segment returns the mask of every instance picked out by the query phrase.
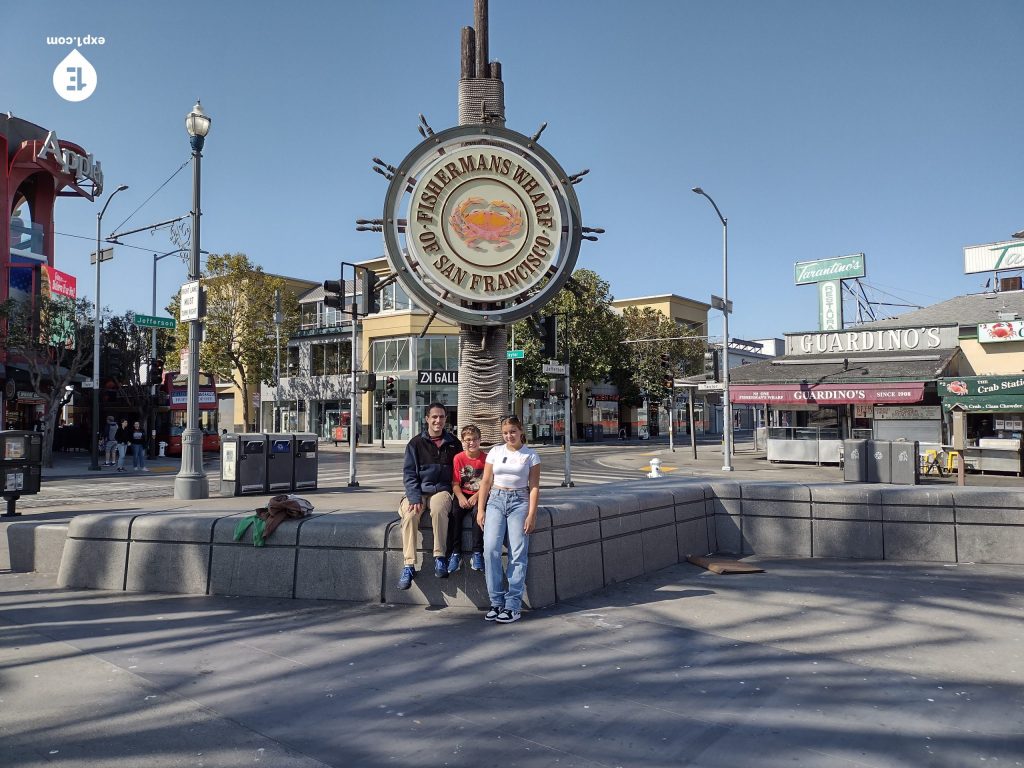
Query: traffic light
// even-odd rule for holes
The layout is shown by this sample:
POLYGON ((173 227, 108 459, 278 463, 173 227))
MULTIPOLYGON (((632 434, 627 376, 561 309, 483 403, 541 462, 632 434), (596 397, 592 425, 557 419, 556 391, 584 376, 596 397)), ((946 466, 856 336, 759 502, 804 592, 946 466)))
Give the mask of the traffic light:
POLYGON ((396 387, 396 377, 392 376, 387 376, 385 382, 385 398, 397 398, 396 387))
POLYGON ((325 306, 341 310, 344 310, 344 285, 342 281, 336 280, 328 280, 323 283, 325 294, 323 301, 325 306))
POLYGON ((107 376, 116 380, 121 381, 125 378, 124 373, 124 367, 122 355, 120 349, 110 346, 107 350, 107 376))
POLYGON ((545 317, 541 318, 540 325, 543 354, 548 359, 557 359, 557 317, 553 315, 545 317))
POLYGON ((151 361, 149 371, 149 379, 148 383, 151 385, 160 385, 163 383, 164 371, 164 360, 157 358, 151 361))
POLYGON ((704 373, 706 381, 713 381, 718 382, 720 373, 719 370, 719 353, 717 349, 710 349, 704 355, 704 373))
POLYGON ((375 272, 368 268, 362 268, 364 272, 364 276, 361 282, 361 304, 364 314, 374 314, 380 312, 380 298, 377 290, 377 286, 380 281, 375 272))
POLYGON ((369 373, 362 373, 359 377, 359 390, 365 392, 370 392, 376 389, 376 374, 371 372, 369 373))
POLYGON ((667 352, 660 355, 660 363, 662 371, 662 384, 664 388, 672 390, 674 384, 674 376, 671 367, 670 356, 667 352))

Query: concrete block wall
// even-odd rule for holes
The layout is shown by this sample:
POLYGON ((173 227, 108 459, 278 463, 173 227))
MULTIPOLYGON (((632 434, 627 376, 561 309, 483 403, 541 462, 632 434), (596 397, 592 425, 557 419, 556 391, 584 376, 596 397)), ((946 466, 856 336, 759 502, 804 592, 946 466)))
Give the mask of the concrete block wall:
MULTIPOLYGON (((861 484, 782 484, 664 478, 573 490, 541 504, 531 546, 525 605, 533 608, 557 603, 711 552, 745 555, 949 562, 1024 563, 1024 491, 981 488, 919 487, 861 484)), ((79 517, 72 520, 60 560, 58 585, 118 590, 241 595, 484 607, 489 603, 482 574, 466 568, 444 580, 432 574, 432 530, 424 519, 419 554, 419 572, 412 589, 402 592, 394 586, 403 565, 397 515, 383 512, 329 512, 282 524, 261 548, 253 547, 250 534, 238 543, 233 540, 234 527, 247 512, 109 513, 79 517)), ((14 535, 45 536, 28 528, 14 535)), ((467 517, 463 534, 467 546, 470 522, 467 517)), ((57 562, 53 551, 39 559, 57 562)))

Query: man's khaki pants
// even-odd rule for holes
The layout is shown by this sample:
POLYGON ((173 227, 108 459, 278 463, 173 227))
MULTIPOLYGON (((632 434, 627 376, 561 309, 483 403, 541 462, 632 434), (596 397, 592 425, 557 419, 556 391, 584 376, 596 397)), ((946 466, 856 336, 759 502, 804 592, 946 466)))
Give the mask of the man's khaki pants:
POLYGON ((433 557, 444 557, 448 531, 449 519, 453 496, 451 492, 439 492, 432 494, 423 494, 421 502, 421 512, 410 512, 408 499, 403 497, 400 504, 399 511, 401 522, 404 564, 415 566, 417 562, 418 541, 417 534, 423 509, 428 507, 433 531, 433 557))

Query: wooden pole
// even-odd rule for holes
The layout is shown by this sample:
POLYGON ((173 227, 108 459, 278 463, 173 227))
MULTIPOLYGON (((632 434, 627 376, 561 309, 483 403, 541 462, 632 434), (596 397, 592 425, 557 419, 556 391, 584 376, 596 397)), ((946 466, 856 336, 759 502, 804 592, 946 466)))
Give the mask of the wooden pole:
POLYGON ((488 75, 488 0, 474 0, 476 43, 476 78, 486 79, 488 75))
POLYGON ((471 27, 463 27, 461 37, 461 80, 471 79, 476 75, 475 54, 475 30, 471 27))

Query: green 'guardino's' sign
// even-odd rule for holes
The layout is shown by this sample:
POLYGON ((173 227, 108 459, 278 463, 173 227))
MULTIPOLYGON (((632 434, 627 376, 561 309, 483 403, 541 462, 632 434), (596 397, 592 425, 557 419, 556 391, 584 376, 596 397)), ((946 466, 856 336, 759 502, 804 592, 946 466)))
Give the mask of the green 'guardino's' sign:
POLYGON ((800 285, 865 276, 865 255, 861 253, 847 256, 803 262, 796 262, 795 267, 795 284, 800 285))

